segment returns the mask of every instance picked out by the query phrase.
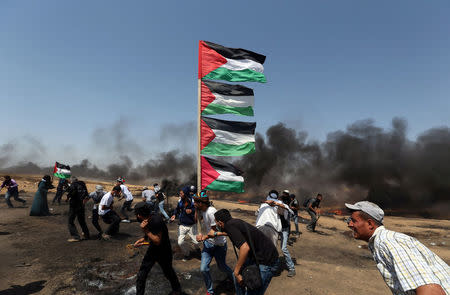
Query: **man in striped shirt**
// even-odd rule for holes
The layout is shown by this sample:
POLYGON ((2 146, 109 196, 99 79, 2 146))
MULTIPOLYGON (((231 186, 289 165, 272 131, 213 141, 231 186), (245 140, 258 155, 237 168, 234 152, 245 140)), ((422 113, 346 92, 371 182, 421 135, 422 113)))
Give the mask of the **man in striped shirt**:
POLYGON ((408 295, 412 294, 423 295, 450 295, 450 267, 441 259, 416 239, 407 235, 385 229, 383 225, 384 211, 376 204, 366 201, 362 201, 354 204, 344 204, 352 213, 348 226, 352 229, 354 238, 367 241, 378 269, 394 295, 408 295))

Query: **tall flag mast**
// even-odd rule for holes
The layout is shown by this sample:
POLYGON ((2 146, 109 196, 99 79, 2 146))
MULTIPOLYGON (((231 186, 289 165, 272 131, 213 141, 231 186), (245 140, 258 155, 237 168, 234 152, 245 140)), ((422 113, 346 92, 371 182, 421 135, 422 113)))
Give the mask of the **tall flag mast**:
POLYGON ((254 95, 253 90, 241 85, 215 82, 209 80, 223 80, 231 82, 258 82, 263 83, 267 82, 263 73, 264 69, 265 56, 246 49, 225 47, 221 45, 206 41, 199 41, 198 95, 198 138, 197 161, 197 187, 199 191, 203 189, 223 191, 243 192, 244 180, 241 169, 223 161, 203 156, 203 155, 216 156, 239 156, 255 152, 255 122, 244 122, 221 120, 204 116, 206 115, 231 114, 245 116, 254 116, 254 95))

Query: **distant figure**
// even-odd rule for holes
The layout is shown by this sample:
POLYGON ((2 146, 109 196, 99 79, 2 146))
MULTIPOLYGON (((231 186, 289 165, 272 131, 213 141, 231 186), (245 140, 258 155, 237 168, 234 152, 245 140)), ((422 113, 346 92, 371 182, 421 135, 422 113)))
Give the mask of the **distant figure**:
POLYGON ((116 234, 119 230, 121 220, 119 216, 113 209, 114 197, 120 197, 121 191, 121 187, 118 185, 113 188, 111 192, 106 193, 102 198, 99 204, 99 214, 104 222, 109 225, 108 229, 102 234, 102 240, 109 240, 112 235, 116 234))
POLYGON ((227 240, 225 236, 217 236, 218 229, 217 228, 214 213, 218 211, 212 206, 206 193, 207 192, 202 191, 199 197, 194 197, 195 206, 199 213, 202 214, 202 220, 205 230, 205 235, 197 234, 197 242, 203 242, 203 248, 201 254, 201 261, 200 270, 203 276, 207 291, 207 294, 211 295, 214 294, 213 283, 210 271, 210 264, 214 258, 218 267, 221 271, 226 273, 230 282, 233 282, 233 272, 230 267, 226 264, 227 244, 227 240))
POLYGON ((378 269, 387 285, 395 295, 407 295, 411 294, 424 295, 441 295, 450 294, 450 267, 440 258, 416 239, 405 234, 388 230, 383 225, 384 211, 376 204, 366 201, 362 201, 354 204, 344 204, 351 212, 351 217, 347 227, 353 230, 353 234, 354 238, 368 242, 368 247, 372 253, 374 259, 378 269))
POLYGON ((143 187, 142 196, 142 200, 152 207, 153 207, 155 202, 156 202, 156 198, 154 190, 150 187, 150 188, 146 186, 143 187))
POLYGON ((277 273, 279 266, 279 262, 278 253, 272 241, 264 234, 255 227, 242 220, 238 219, 232 218, 229 211, 225 209, 221 209, 214 214, 216 222, 216 226, 221 229, 215 236, 228 235, 234 247, 238 248, 237 261, 233 272, 235 279, 235 287, 237 295, 250 294, 264 294, 269 285, 273 275, 277 273), (262 282, 262 286, 258 289, 250 291, 246 291, 243 285, 243 279, 241 273, 245 266, 254 264, 258 264, 262 282))
POLYGON ((67 189, 69 186, 67 179, 61 178, 59 178, 59 181, 57 187, 55 196, 52 202, 52 204, 55 204, 55 202, 58 202, 59 205, 61 205, 61 200, 64 193, 67 189))
POLYGON ((30 216, 46 216, 50 215, 50 214, 47 201, 47 196, 48 190, 54 188, 50 175, 45 175, 39 183, 37 192, 35 194, 30 212, 30 216))
POLYGON ((0 187, 0 192, 6 185, 7 189, 7 190, 5 194, 5 199, 7 204, 9 208, 13 208, 13 206, 10 200, 12 196, 16 202, 17 201, 22 202, 23 206, 27 202, 23 199, 19 197, 18 185, 16 181, 9 176, 7 174, 5 177, 4 175, 4 180, 0 187))
POLYGON ((166 223, 170 218, 164 209, 165 197, 166 199, 164 192, 162 191, 157 183, 156 183, 152 186, 154 186, 154 190, 156 194, 156 198, 158 203, 159 212, 162 214, 165 219, 166 223))
POLYGON ((298 211, 300 208, 299 203, 294 194, 290 194, 290 201, 289 206, 290 208, 293 212, 292 220, 294 221, 295 229, 295 233, 294 231, 293 235, 298 236, 300 233, 298 225, 298 221, 299 217, 298 215, 298 211))
POLYGON ((121 212, 124 217, 125 218, 121 221, 126 223, 130 223, 129 217, 127 213, 127 211, 132 211, 131 205, 133 201, 133 197, 131 193, 126 185, 124 185, 124 179, 120 177, 116 180, 116 185, 120 186, 122 194, 122 198, 126 198, 122 206, 121 211, 121 212))
POLYGON ((173 290, 171 294, 181 294, 181 287, 177 276, 172 265, 173 258, 171 245, 167 227, 161 216, 158 214, 153 214, 149 205, 143 202, 139 202, 134 208, 137 219, 140 223, 140 226, 144 233, 144 237, 136 241, 134 245, 135 247, 139 247, 143 245, 147 242, 149 245, 137 275, 136 288, 136 295, 144 295, 146 282, 149 273, 155 263, 158 263, 162 270, 164 275, 169 281, 173 290))
POLYGON ((92 223, 97 230, 98 232, 98 236, 100 239, 103 233, 103 232, 98 222, 99 220, 98 207, 101 200, 105 193, 102 185, 96 185, 96 190, 93 192, 89 194, 89 198, 92 199, 94 203, 92 211, 92 223))
POLYGON ((197 232, 197 220, 195 214, 195 208, 193 200, 190 195, 190 191, 189 187, 185 187, 179 192, 180 200, 170 220, 174 221, 177 216, 179 218, 178 239, 178 243, 184 255, 183 261, 188 261, 190 252, 189 249, 190 248, 185 246, 185 241, 186 235, 189 235, 198 253, 200 254, 199 244, 196 238, 197 232))
POLYGON ((191 185, 190 188, 190 195, 192 198, 197 194, 197 190, 195 186, 193 185, 191 185))
POLYGON ((88 200, 89 196, 86 185, 83 181, 78 180, 76 177, 72 176, 71 180, 71 184, 67 190, 67 200, 69 200, 69 209, 68 226, 71 237, 67 242, 78 242, 82 240, 90 239, 90 235, 89 230, 86 223, 85 216, 85 204, 88 200), (76 217, 84 235, 81 237, 81 239, 74 222, 76 217))
POLYGON ((312 198, 308 200, 306 206, 306 210, 311 217, 311 219, 307 226, 307 230, 309 231, 313 231, 314 232, 315 230, 319 215, 319 213, 317 209, 320 207, 320 203, 322 199, 322 195, 318 194, 315 198, 312 198))

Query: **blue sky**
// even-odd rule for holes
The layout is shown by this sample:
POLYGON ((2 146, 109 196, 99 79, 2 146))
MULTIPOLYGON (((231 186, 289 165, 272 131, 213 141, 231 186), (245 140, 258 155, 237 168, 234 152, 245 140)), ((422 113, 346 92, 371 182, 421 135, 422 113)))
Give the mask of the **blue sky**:
MULTIPOLYGON (((0 1, 0 100, 3 110, 0 121, 5 128, 0 144, 12 143, 27 151, 11 155, 17 160, 52 161, 56 158, 70 163, 86 157, 106 161, 109 156, 127 153, 139 160, 158 152, 175 148, 193 153, 196 142, 191 126, 196 118, 197 96, 197 64, 198 40, 208 40, 225 46, 246 48, 266 55, 265 73, 269 82, 265 84, 244 84, 255 89, 255 105, 257 132, 264 133, 268 127, 283 121, 287 126, 308 132, 310 140, 324 140, 329 132, 342 129, 357 120, 373 118, 378 126, 389 128, 393 117, 402 117, 408 121, 408 137, 414 140, 417 135, 433 126, 450 126, 450 37, 449 1, 157 1, 11 1, 0 1), (117 131, 128 146, 113 139, 117 131), (41 148, 39 154, 35 151, 37 145, 41 148)), ((232 117, 236 120, 252 120, 247 118, 232 117)))

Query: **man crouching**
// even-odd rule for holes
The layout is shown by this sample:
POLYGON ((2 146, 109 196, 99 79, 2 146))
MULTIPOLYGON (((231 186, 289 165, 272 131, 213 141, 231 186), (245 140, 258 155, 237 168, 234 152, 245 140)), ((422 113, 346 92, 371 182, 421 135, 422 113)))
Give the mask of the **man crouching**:
POLYGON ((172 250, 166 224, 159 214, 151 214, 151 210, 150 206, 143 202, 137 204, 134 209, 137 219, 140 223, 140 226, 144 233, 144 237, 136 241, 134 245, 135 247, 139 247, 143 245, 149 245, 148 249, 142 261, 139 271, 137 275, 136 290, 136 295, 143 295, 145 291, 145 285, 148 274, 155 263, 158 262, 165 276, 170 282, 173 291, 172 294, 181 294, 181 287, 176 274, 172 266, 172 250))

